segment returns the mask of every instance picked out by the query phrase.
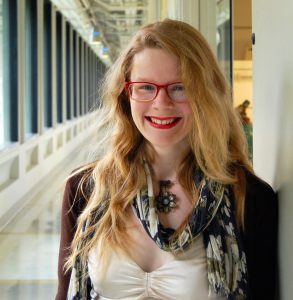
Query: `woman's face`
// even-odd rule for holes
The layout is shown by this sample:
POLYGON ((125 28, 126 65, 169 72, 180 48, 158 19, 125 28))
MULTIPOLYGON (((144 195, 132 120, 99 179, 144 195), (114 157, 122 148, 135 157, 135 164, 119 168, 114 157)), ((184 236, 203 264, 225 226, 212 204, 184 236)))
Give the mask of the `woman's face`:
MULTIPOLYGON (((178 103, 170 99, 164 88, 161 88, 153 101, 147 102, 141 102, 130 100, 131 110, 132 117, 136 126, 143 136, 155 147, 167 147, 182 146, 182 144, 187 144, 187 136, 191 129, 192 125, 192 113, 190 105, 188 101, 178 103)), ((177 58, 161 49, 149 49, 147 48, 135 55, 133 59, 130 81, 135 82, 149 82, 161 85, 178 82, 181 82, 180 66, 177 58)))

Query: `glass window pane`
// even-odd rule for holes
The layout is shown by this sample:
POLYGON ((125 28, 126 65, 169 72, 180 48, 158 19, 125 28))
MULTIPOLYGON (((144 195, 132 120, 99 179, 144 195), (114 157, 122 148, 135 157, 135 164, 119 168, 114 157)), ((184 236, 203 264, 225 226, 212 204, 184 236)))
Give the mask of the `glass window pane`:
POLYGON ((38 109, 37 92, 38 79, 37 72, 38 65, 37 54, 37 4, 35 0, 27 0, 25 8, 26 8, 25 15, 25 124, 26 136, 28 137, 32 134, 37 132, 38 109))
POLYGON ((83 90, 84 74, 83 53, 84 55, 83 48, 83 43, 81 38, 79 36, 79 68, 80 80, 78 84, 79 84, 79 115, 82 116, 83 114, 83 106, 82 104, 84 99, 83 98, 83 90))
POLYGON ((227 78, 232 82, 232 43, 231 39, 232 35, 232 29, 231 6, 231 0, 217 0, 216 11, 216 25, 217 29, 216 34, 217 54, 218 60, 222 67, 225 72, 227 78))
POLYGON ((0 80, 1 84, 0 91, 0 148, 3 148, 7 144, 18 140, 18 74, 17 35, 17 22, 15 18, 17 14, 17 0, 1 0, 1 6, 0 47, 0 80))
POLYGON ((44 59, 44 126, 48 128, 52 127, 52 67, 51 46, 52 37, 51 22, 51 16, 52 12, 51 7, 51 1, 47 0, 44 3, 44 53, 43 51, 44 59))
POLYGON ((87 110, 88 94, 88 46, 85 42, 84 47, 84 81, 83 80, 84 88, 83 106, 84 115, 85 114, 87 114, 87 110))
POLYGON ((62 93, 62 87, 63 83, 62 79, 63 79, 62 73, 63 68, 62 63, 62 16, 60 12, 57 12, 56 15, 56 55, 57 69, 56 67, 57 73, 57 121, 58 123, 62 123, 63 119, 63 111, 62 98, 63 100, 62 93))
POLYGON ((75 31, 73 31, 73 63, 72 67, 73 77, 73 113, 74 117, 77 117, 77 90, 78 92, 77 85, 77 66, 76 49, 76 43, 77 35, 75 31))
POLYGON ((71 33, 70 35, 71 28, 69 23, 67 21, 66 26, 66 87, 67 109, 66 107, 67 113, 66 111, 67 120, 70 120, 71 118, 71 68, 72 70, 71 63, 71 52, 72 54, 71 47, 71 33))
POLYGON ((253 145, 252 141, 253 131, 253 90, 252 77, 253 73, 252 56, 252 42, 251 38, 252 34, 252 21, 251 0, 245 1, 237 1, 233 2, 233 35, 234 39, 233 44, 233 96, 234 104, 240 115, 248 142, 248 148, 251 161, 253 156, 253 145))

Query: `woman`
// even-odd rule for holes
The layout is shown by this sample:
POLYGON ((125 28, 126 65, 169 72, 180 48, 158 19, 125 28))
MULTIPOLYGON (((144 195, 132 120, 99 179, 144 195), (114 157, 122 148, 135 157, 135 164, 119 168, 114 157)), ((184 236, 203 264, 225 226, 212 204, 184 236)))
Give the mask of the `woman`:
POLYGON ((275 292, 276 272, 277 206, 275 194, 269 185, 254 176, 247 154, 247 147, 241 124, 232 106, 231 92, 211 50, 199 32, 187 24, 179 21, 165 20, 144 27, 137 33, 107 75, 104 85, 104 104, 102 113, 108 134, 102 142, 108 144, 100 159, 76 171, 67 182, 63 201, 61 239, 59 263, 59 286, 57 299, 76 299, 272 299, 275 292))

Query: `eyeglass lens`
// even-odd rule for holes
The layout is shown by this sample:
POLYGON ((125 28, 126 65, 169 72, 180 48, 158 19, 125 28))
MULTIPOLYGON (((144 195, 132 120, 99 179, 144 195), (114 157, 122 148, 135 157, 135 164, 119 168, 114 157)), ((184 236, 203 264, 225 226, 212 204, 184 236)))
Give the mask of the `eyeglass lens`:
MULTIPOLYGON (((133 100, 142 101, 150 101, 154 99, 157 95, 158 93, 158 88, 155 84, 147 83, 130 83, 129 88, 130 94, 133 99, 133 100)), ((168 96, 174 101, 186 101, 187 97, 186 96, 184 85, 181 83, 173 83, 175 84, 166 85, 168 86, 164 87, 167 92, 168 96)))

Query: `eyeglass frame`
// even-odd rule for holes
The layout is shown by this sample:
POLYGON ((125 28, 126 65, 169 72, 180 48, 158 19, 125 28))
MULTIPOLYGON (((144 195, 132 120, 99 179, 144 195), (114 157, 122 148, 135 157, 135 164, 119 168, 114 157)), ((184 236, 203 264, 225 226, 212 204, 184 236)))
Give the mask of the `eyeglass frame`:
MULTIPOLYGON (((181 82, 173 82, 168 84, 160 85, 155 83, 142 81, 128 81, 126 82, 125 83, 125 88, 130 98, 135 101, 140 102, 149 102, 154 101, 158 94, 161 89, 164 88, 165 91, 168 96, 173 102, 177 102, 177 101, 172 99, 169 95, 167 87, 174 84, 184 84, 181 82), (156 92, 155 96, 150 100, 135 100, 131 95, 129 87, 131 84, 135 84, 136 83, 143 83, 150 84, 156 86, 157 91, 156 92)), ((183 101, 178 101, 179 103, 187 101, 188 100, 181 100, 183 101)))

